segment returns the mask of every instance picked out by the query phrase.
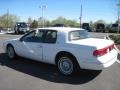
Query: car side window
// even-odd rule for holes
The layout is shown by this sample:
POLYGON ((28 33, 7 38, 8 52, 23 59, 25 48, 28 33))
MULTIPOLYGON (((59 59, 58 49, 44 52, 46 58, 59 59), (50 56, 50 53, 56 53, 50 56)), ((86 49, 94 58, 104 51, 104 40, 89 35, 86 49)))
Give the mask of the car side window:
POLYGON ((35 31, 30 33, 23 38, 23 41, 26 42, 41 42, 39 43, 43 42, 43 37, 44 31, 40 30, 42 31, 35 31))
POLYGON ((45 35, 44 39, 44 43, 56 43, 57 35, 57 31, 52 30, 48 30, 45 35))

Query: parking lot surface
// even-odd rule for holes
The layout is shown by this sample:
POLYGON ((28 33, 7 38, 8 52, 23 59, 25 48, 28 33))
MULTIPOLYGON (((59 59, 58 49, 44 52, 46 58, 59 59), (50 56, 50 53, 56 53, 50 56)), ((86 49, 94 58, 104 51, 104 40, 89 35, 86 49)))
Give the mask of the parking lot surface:
MULTIPOLYGON (((2 48, 2 45, 4 41, 9 39, 21 37, 21 35, 3 34, 1 34, 0 37, 0 90, 120 90, 120 64, 117 63, 117 62, 110 67, 102 71, 98 71, 82 70, 78 74, 73 76, 74 77, 66 77, 60 74, 55 66, 39 62, 37 62, 30 60, 22 58, 21 58, 14 60, 10 60, 4 52, 2 48)), ((102 38, 109 34, 103 33, 91 33, 92 38, 93 37, 102 38)))

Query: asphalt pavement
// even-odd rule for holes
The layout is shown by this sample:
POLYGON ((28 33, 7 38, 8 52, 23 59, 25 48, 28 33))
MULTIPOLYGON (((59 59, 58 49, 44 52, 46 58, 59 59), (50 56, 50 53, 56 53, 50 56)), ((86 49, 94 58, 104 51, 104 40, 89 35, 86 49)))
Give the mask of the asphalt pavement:
MULTIPOLYGON (((10 60, 4 52, 2 48, 2 45, 4 41, 9 39, 21 37, 21 35, 3 34, 1 34, 0 37, 0 90, 120 90, 120 64, 118 63, 117 62, 110 67, 105 69, 101 71, 83 70, 77 74, 72 77, 66 77, 60 74, 55 66, 43 63, 30 60, 29 59, 19 58, 15 60, 10 60)), ((104 33, 91 33, 92 38, 93 37, 102 38, 108 34, 104 33)), ((119 56, 118 58, 120 58, 119 56)))

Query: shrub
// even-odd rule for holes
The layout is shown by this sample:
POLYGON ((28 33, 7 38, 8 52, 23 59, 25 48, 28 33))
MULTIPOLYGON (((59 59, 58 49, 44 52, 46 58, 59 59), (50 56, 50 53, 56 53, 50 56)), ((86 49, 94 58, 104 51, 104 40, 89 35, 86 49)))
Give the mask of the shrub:
POLYGON ((120 44, 120 35, 111 35, 109 36, 113 41, 114 39, 114 41, 116 44, 120 44))

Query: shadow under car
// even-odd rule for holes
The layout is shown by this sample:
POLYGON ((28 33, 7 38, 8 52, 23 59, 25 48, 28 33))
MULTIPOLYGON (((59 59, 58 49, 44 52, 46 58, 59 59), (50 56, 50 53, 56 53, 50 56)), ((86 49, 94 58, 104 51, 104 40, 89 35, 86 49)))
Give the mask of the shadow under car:
POLYGON ((86 83, 92 80, 98 76, 101 72, 101 71, 86 70, 82 70, 78 73, 73 76, 64 76, 59 73, 55 65, 52 65, 44 63, 39 62, 39 64, 37 61, 33 61, 28 59, 22 58, 21 57, 15 60, 10 60, 6 54, 4 53, 0 53, 0 65, 6 66, 13 69, 26 74, 39 78, 45 80, 57 83, 62 83, 71 84, 75 85, 82 84, 86 83))

